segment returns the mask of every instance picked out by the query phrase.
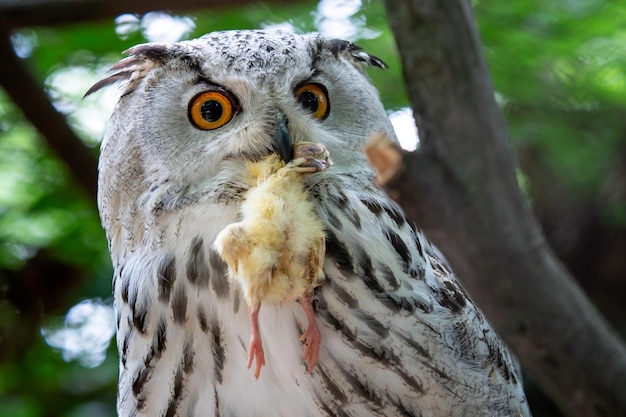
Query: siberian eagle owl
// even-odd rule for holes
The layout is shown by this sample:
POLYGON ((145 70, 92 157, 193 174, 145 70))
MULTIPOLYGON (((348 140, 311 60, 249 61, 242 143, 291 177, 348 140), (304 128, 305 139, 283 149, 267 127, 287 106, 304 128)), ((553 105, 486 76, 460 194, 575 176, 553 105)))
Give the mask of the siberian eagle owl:
MULTIPOLYGON (((115 272, 113 280, 120 366, 117 409, 120 416, 530 416, 520 377, 513 358, 435 250, 397 205, 374 184, 374 174, 363 152, 364 143, 374 132, 396 138, 376 90, 363 72, 365 66, 385 67, 383 62, 352 43, 315 34, 297 35, 285 32, 231 31, 208 34, 198 39, 168 44, 152 42, 128 49, 129 56, 112 67, 112 74, 92 87, 88 93, 120 80, 123 90, 107 129, 100 156, 98 204, 115 272), (275 153, 289 162, 288 146, 310 141, 326 147, 334 163, 330 169, 302 176, 303 187, 323 228, 325 244, 324 279, 314 290, 313 312, 321 338, 315 370, 304 363, 300 338, 309 319, 297 302, 265 307, 257 319, 264 337, 265 366, 258 380, 246 369, 251 325, 240 287, 228 278, 228 268, 215 250, 215 239, 224 228, 242 219, 240 209, 250 187, 246 166, 275 153)), ((299 221, 292 228, 298 234, 299 221)))

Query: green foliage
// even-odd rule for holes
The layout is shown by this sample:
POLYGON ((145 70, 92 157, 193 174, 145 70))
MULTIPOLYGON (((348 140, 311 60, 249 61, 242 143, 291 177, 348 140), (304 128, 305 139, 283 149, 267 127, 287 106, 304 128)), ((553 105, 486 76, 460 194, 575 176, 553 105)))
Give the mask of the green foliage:
POLYGON ((531 1, 505 2, 493 0, 483 0, 476 3, 475 9, 483 42, 496 89, 503 99, 505 113, 514 143, 522 149, 528 146, 538 149, 547 164, 558 176, 578 193, 600 198, 601 184, 621 158, 626 138, 622 115, 626 101, 626 11, 620 3, 595 0, 578 1, 560 0, 552 2, 531 1))

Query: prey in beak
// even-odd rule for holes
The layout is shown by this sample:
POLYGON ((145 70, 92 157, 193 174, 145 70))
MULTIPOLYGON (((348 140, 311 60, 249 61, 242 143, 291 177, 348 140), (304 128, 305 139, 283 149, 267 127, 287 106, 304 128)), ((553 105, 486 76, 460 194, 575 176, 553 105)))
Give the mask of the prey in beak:
MULTIPOLYGON (((259 322, 259 314, 262 304, 278 305, 299 300, 309 325, 300 338, 303 345, 302 356, 307 372, 312 373, 319 359, 321 333, 317 324, 313 303, 316 288, 322 284, 325 278, 323 269, 326 242, 325 229, 305 188, 304 179, 309 175, 325 171, 332 163, 325 145, 311 142, 300 142, 293 144, 285 118, 278 117, 272 145, 273 151, 258 161, 247 163, 247 169, 252 181, 241 207, 241 221, 229 225, 220 232, 215 240, 214 247, 228 266, 230 279, 240 284, 248 309, 251 325, 247 367, 254 365, 254 377, 258 380, 262 368, 266 363, 259 322)), ((276 366, 282 366, 281 358, 276 356, 276 366)))
POLYGON ((312 142, 302 142, 294 144, 287 126, 288 122, 284 116, 278 116, 277 119, 276 129, 273 136, 273 149, 279 155, 283 162, 295 168, 300 172, 321 172, 327 170, 332 164, 328 151, 323 145, 312 142))

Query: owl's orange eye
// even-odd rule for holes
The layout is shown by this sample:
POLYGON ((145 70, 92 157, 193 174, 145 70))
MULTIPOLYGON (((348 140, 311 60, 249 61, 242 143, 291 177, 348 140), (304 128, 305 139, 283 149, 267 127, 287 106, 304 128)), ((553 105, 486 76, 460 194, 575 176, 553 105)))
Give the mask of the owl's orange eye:
POLYGON ((328 93, 326 89, 323 85, 315 83, 309 83, 311 84, 306 84, 298 88, 295 93, 295 97, 305 110, 311 114, 315 118, 322 120, 328 116, 330 109, 330 104, 328 98, 328 93))
POLYGON ((232 118, 236 104, 230 96, 221 91, 206 91, 195 96, 191 101, 189 105, 189 117, 191 122, 198 128, 204 130, 211 130, 219 128, 228 123, 232 118))

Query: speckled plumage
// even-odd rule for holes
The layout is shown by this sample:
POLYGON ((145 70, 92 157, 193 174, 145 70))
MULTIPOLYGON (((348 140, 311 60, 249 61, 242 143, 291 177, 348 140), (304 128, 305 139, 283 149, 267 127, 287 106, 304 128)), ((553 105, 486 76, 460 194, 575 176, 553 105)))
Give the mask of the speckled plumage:
POLYGON ((382 62, 349 43, 312 34, 303 36, 282 32, 234 31, 209 34, 196 40, 167 44, 144 44, 128 50, 129 57, 115 65, 113 75, 94 86, 90 92, 116 81, 123 81, 123 93, 110 122, 102 148, 98 203, 115 270, 114 289, 120 359, 118 413, 124 416, 530 416, 518 371, 511 355, 420 231, 407 221, 400 208, 373 184, 373 174, 361 149, 369 136, 376 132, 395 137, 377 93, 363 73, 362 65, 383 66, 382 62), (278 118, 286 119, 293 142, 322 142, 333 157, 333 170, 305 179, 307 190, 326 229, 325 282, 316 289, 316 313, 322 339, 317 369, 310 375, 302 363, 302 346, 298 340, 307 321, 297 302, 264 309, 261 320, 267 364, 257 382, 246 370, 249 321, 239 288, 228 281, 225 265, 212 248, 215 237, 226 225, 235 222, 243 194, 249 187, 245 179, 246 161, 258 160, 272 151, 278 118), (188 116, 189 101, 206 89, 226 90, 240 105, 230 122, 218 129, 205 131, 193 127, 188 116), (305 82, 319 83, 327 88, 330 111, 325 120, 314 120, 294 97, 294 91, 305 82))

